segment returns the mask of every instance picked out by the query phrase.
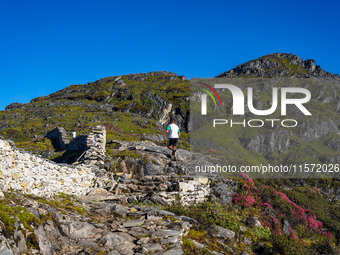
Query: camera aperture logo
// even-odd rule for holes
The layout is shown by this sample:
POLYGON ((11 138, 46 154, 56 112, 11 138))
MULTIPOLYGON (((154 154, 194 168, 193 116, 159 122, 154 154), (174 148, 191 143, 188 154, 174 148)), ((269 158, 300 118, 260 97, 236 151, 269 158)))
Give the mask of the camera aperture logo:
MULTIPOLYGON (((214 102, 216 107, 217 107, 217 104, 215 99, 211 93, 207 90, 203 88, 200 87, 200 88, 202 91, 208 93, 206 94, 201 94, 202 106, 202 115, 206 115, 207 109, 207 94, 211 97, 214 102)), ((200 83, 208 88, 213 91, 213 92, 217 97, 221 105, 222 107, 223 105, 221 99, 219 95, 215 89, 209 85, 204 83, 200 83)))
MULTIPOLYGON (((287 105, 294 105, 303 115, 308 116, 312 115, 304 105, 309 102, 311 98, 311 94, 309 90, 305 88, 295 87, 281 87, 283 88, 273 87, 272 90, 272 95, 271 106, 269 109, 261 110, 255 108, 254 103, 253 87, 247 87, 247 105, 250 112, 257 116, 267 116, 272 114, 278 109, 279 93, 279 89, 280 89, 281 113, 280 111, 281 116, 287 116, 287 105), (292 94, 298 94, 301 98, 288 98, 292 94)), ((248 120, 244 119, 241 121, 235 121, 232 119, 213 119, 213 128, 217 125, 224 125, 229 124, 231 128, 236 125, 241 125, 244 127, 249 127, 256 128, 262 127, 268 124, 273 128, 278 122, 283 127, 289 128, 296 127, 299 122, 295 119, 287 119, 268 118, 264 119, 252 119, 248 120)), ((204 83, 200 83, 211 90, 217 97, 220 103, 221 107, 224 107, 220 96, 215 89, 224 89, 227 91, 231 92, 232 98, 232 114, 236 116, 245 116, 245 97, 241 88, 231 84, 215 84, 214 87, 204 83)), ((201 96, 201 115, 207 115, 207 96, 208 94, 217 108, 217 104, 215 99, 211 92, 204 88, 199 88, 204 92, 201 96)))

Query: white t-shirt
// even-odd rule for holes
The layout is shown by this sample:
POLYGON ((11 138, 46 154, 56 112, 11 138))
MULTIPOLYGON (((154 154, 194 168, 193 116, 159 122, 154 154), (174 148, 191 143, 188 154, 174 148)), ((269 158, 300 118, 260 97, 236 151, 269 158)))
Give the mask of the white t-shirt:
POLYGON ((179 138, 179 135, 178 135, 180 132, 179 127, 175 124, 170 124, 167 128, 168 131, 169 129, 169 138, 179 138))

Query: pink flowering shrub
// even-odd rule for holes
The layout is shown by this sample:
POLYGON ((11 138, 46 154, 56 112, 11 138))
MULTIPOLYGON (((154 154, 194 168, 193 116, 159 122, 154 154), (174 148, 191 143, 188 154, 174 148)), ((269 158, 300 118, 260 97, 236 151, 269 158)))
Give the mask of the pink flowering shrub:
POLYGON ((304 214, 304 210, 289 199, 286 195, 281 192, 275 190, 275 193, 280 195, 283 200, 291 204, 296 208, 303 214, 304 214))
POLYGON ((268 227, 271 231, 273 233, 275 233, 281 236, 282 234, 280 222, 279 223, 278 219, 273 216, 269 216, 269 218, 268 216, 264 223, 264 226, 268 227))
POLYGON ((240 194, 238 194, 238 193, 234 196, 233 201, 236 204, 240 204, 240 205, 248 207, 253 205, 256 201, 254 197, 250 195, 244 196, 246 195, 240 194))
POLYGON ((289 236, 294 239, 299 239, 292 228, 290 227, 292 226, 289 226, 290 234, 289 236))
POLYGON ((318 228, 323 226, 323 224, 321 222, 316 220, 316 216, 314 215, 311 217, 307 217, 307 220, 309 227, 315 230, 319 229, 318 228))
POLYGON ((245 179, 241 189, 233 198, 233 202, 244 207, 250 207, 252 213, 259 217, 263 226, 268 227, 272 233, 282 237, 282 220, 288 220, 291 225, 289 227, 290 231, 289 238, 293 240, 299 240, 298 242, 304 243, 305 242, 299 239, 298 234, 302 238, 316 234, 321 235, 325 238, 333 238, 331 231, 326 232, 322 229, 323 225, 312 211, 303 208, 288 198, 287 195, 267 185, 262 185, 257 188, 253 179, 249 177, 249 175, 245 173, 239 174, 245 179), (267 208, 272 210, 264 210, 267 208))
POLYGON ((274 208, 268 203, 261 203, 261 206, 266 206, 271 208, 272 209, 274 208))
POLYGON ((238 193, 233 197, 233 201, 235 204, 239 204, 243 206, 248 207, 252 206, 257 202, 258 198, 257 194, 256 194, 258 190, 255 185, 254 181, 245 173, 240 173, 241 176, 245 178, 245 182, 242 187, 243 188, 243 192, 242 193, 238 193))
MULTIPOLYGON (((323 224, 319 221, 316 220, 316 215, 311 213, 308 209, 306 210, 305 210, 290 200, 286 195, 281 192, 275 190, 275 194, 278 194, 283 200, 292 205, 294 209, 293 218, 300 221, 308 227, 308 229, 317 231, 318 232, 325 236, 331 234, 329 235, 333 235, 329 232, 326 233, 321 230, 321 227, 323 227, 323 224)), ((292 236, 295 238, 294 236, 295 234, 292 236)))

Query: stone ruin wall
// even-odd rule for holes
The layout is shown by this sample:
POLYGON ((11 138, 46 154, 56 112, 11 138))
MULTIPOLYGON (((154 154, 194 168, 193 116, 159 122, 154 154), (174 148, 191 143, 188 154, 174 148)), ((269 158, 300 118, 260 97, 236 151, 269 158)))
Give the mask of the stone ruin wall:
POLYGON ((48 136, 57 145, 59 149, 66 150, 71 143, 74 148, 79 148, 85 151, 84 157, 82 158, 81 163, 75 166, 63 164, 57 164, 52 161, 44 159, 39 156, 13 149, 11 145, 6 140, 0 139, 0 190, 6 191, 10 189, 21 191, 28 194, 47 197, 52 196, 61 192, 73 195, 85 195, 94 188, 96 181, 96 177, 93 169, 95 164, 99 161, 103 160, 105 156, 106 132, 105 127, 97 126, 91 132, 87 138, 86 143, 83 141, 85 136, 81 136, 78 142, 69 142, 64 128, 57 128, 49 132, 48 136), (86 145, 81 147, 82 143, 86 145))
POLYGON ((11 189, 38 196, 44 196, 49 197, 61 192, 74 195, 85 195, 91 190, 94 185, 95 179, 95 175, 90 168, 80 165, 76 166, 60 165, 32 154, 23 152, 12 148, 10 144, 5 140, 0 139, 0 189, 6 191, 11 189))
MULTIPOLYGON (((105 127, 97 126, 91 132, 88 136, 79 136, 78 141, 75 139, 68 143, 65 143, 66 139, 65 133, 62 137, 55 136, 57 140, 62 141, 66 148, 72 144, 73 148, 79 148, 80 144, 84 145, 84 137, 86 137, 86 145, 81 148, 85 150, 77 165, 58 164, 39 156, 17 150, 6 140, 0 139, 0 190, 7 191, 11 189, 28 194, 32 194, 37 196, 48 197, 62 193, 79 196, 86 195, 96 188, 101 186, 102 181, 100 177, 96 177, 95 173, 98 168, 98 163, 103 164, 105 156, 106 134, 105 127)), ((171 192, 164 191, 159 193, 162 198, 170 204, 178 199, 183 205, 192 204, 204 201, 210 192, 209 182, 208 178, 196 178, 190 180, 172 181, 176 188, 171 192)), ((53 134, 64 133, 62 129, 59 128, 52 132, 53 134)), ((164 179, 171 178, 170 176, 163 176, 164 179)), ((145 178, 152 178, 152 175, 145 178)))

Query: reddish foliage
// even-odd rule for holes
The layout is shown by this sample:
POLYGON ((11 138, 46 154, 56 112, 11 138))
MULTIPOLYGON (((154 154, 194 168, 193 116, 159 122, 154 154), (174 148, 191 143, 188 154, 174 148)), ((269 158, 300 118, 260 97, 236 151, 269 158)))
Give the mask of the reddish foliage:
POLYGON ((245 173, 240 173, 241 176, 245 178, 245 182, 243 186, 243 188, 246 194, 241 194, 237 193, 234 197, 233 200, 235 204, 240 204, 240 205, 248 207, 253 205, 257 202, 258 198, 258 196, 252 192, 257 192, 258 189, 257 189, 253 180, 245 173))
MULTIPOLYGON (((305 210, 290 200, 286 195, 281 192, 277 191, 274 192, 279 195, 280 195, 283 200, 293 205, 296 210, 294 212, 293 217, 296 219, 301 220, 307 225, 309 229, 315 230, 327 237, 332 237, 332 233, 331 232, 327 232, 327 233, 322 231, 321 228, 323 226, 322 222, 316 220, 316 215, 311 213, 308 209, 305 210)), ((293 233, 293 238, 296 239, 295 237, 295 233, 293 233)))
POLYGON ((274 208, 268 203, 261 203, 261 206, 266 206, 271 208, 272 209, 274 208))
POLYGON ((305 213, 304 209, 303 209, 289 199, 286 195, 281 192, 277 191, 275 191, 275 193, 280 195, 284 201, 285 201, 291 204, 296 208, 303 214, 305 213))
POLYGON ((246 196, 242 194, 236 194, 233 199, 233 202, 236 204, 241 204, 243 206, 252 206, 256 201, 253 196, 249 195, 246 196))
POLYGON ((269 217, 265 223, 263 224, 270 229, 272 233, 276 233, 280 235, 280 236, 282 235, 281 226, 278 220, 278 219, 273 216, 269 216, 269 217))
POLYGON ((289 236, 294 239, 299 239, 296 235, 294 231, 291 227, 290 225, 289 227, 290 231, 290 235, 289 236))
MULTIPOLYGON (((325 232, 321 229, 323 225, 320 221, 316 220, 316 215, 311 212, 307 209, 302 208, 292 201, 283 193, 278 191, 273 188, 263 184, 263 187, 272 191, 272 195, 275 196, 275 195, 279 196, 286 202, 293 206, 293 218, 299 221, 307 226, 311 230, 317 231, 323 235, 328 238, 332 237, 331 231, 325 232)), ((248 207, 257 204, 274 209, 272 205, 266 202, 261 202, 261 198, 259 196, 259 192, 253 180, 245 173, 239 173, 244 178, 243 191, 235 195, 232 202, 248 207)), ((269 227, 271 231, 282 235, 280 223, 278 219, 271 215, 263 222, 264 226, 269 227)), ((290 225, 290 237, 294 239, 299 239, 290 225)), ((285 214, 280 213, 280 218, 286 218, 285 214)))

